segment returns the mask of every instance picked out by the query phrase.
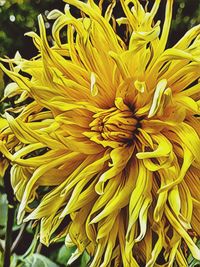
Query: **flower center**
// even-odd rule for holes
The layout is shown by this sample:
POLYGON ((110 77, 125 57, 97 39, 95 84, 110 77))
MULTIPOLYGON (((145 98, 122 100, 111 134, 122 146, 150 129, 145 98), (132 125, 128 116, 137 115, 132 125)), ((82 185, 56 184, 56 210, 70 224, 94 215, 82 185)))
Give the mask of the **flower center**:
POLYGON ((121 110, 115 107, 107 110, 108 111, 103 111, 98 113, 94 115, 94 119, 90 125, 91 129, 91 131, 96 132, 98 132, 101 136, 103 140, 111 141, 115 141, 119 142, 126 143, 133 140, 135 131, 136 131, 138 125, 138 121, 137 120, 134 116, 132 111, 127 107, 126 110, 121 110))

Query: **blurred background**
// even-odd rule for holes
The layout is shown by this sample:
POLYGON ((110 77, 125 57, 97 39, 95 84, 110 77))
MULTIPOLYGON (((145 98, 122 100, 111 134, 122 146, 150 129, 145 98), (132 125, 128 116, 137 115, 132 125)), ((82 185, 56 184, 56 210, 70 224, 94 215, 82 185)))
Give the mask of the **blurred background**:
MULTIPOLYGON (((17 50, 18 50, 23 57, 30 58, 36 53, 30 37, 24 37, 24 33, 30 31, 38 31, 37 20, 37 16, 42 13, 45 18, 49 11, 56 8, 62 10, 65 4, 62 0, 0 0, 0 55, 1 57, 6 55, 12 58, 17 50)), ((169 41, 169 45, 173 44, 190 28, 195 25, 200 23, 200 0, 175 0, 174 7, 173 20, 172 24, 170 37, 169 41)), ((161 0, 162 4, 157 17, 160 19, 164 16, 164 11, 165 1, 161 0)), ((50 35, 51 22, 46 20, 46 24, 47 31, 50 35)), ((116 6, 115 11, 116 15, 118 11, 116 6)), ((144 0, 140 1, 143 2, 147 2, 144 0)), ((108 2, 111 0, 107 0, 108 2)), ((149 1, 150 3, 153 1, 149 1)))

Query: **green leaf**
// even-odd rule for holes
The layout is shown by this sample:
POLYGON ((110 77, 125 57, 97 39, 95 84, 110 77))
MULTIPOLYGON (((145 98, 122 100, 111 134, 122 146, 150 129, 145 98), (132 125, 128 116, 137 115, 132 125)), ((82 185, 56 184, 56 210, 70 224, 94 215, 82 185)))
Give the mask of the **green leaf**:
MULTIPOLYGON (((195 257, 194 259, 191 253, 188 257, 187 262, 188 262, 188 266, 191 267, 200 267, 200 261, 195 259, 195 257)), ((196 244, 200 249, 200 240, 198 240, 196 244)))
POLYGON ((17 267, 18 259, 19 261, 19 256, 18 256, 15 254, 14 253, 11 257, 11 262, 10 267, 17 267))
POLYGON ((76 250, 76 246, 68 247, 67 248, 64 244, 60 249, 58 254, 57 261, 59 264, 63 264, 66 265, 73 252, 76 250))
POLYGON ((0 194, 0 209, 1 213, 0 220, 0 226, 4 226, 3 227, 6 225, 7 217, 7 206, 8 204, 6 194, 0 194))
POLYGON ((36 254, 33 254, 29 256, 23 260, 24 262, 22 266, 23 267, 59 267, 59 266, 50 260, 46 257, 40 254, 34 253, 36 254))
POLYGON ((189 265, 189 267, 200 267, 200 261, 194 259, 189 265))
POLYGON ((89 255, 85 250, 83 254, 81 257, 81 267, 87 267, 88 265, 88 261, 89 263, 90 257, 89 255))
POLYGON ((0 250, 0 267, 2 267, 3 263, 3 254, 0 250))

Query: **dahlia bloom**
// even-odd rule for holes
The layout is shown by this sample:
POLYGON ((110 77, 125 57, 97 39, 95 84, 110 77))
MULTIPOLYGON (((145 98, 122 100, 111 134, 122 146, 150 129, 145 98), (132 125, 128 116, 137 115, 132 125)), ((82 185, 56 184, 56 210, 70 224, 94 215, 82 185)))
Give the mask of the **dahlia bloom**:
POLYGON ((14 100, 13 107, 8 109, 5 114, 8 125, 1 127, 0 138, 0 150, 3 155, 1 169, 5 171, 10 161, 11 166, 11 182, 16 196, 20 203, 18 213, 18 222, 33 220, 40 225, 40 240, 46 246, 64 236, 67 246, 74 244, 78 247, 69 262, 74 260, 86 250, 91 256, 90 267, 122 266, 126 267, 143 266, 172 266, 175 260, 179 266, 188 266, 186 259, 189 252, 182 248, 187 248, 196 259, 200 260, 200 250, 195 244, 195 238, 200 235, 200 122, 199 118, 200 92, 200 26, 196 26, 187 32, 178 43, 171 48, 166 48, 172 14, 173 0, 167 0, 164 20, 162 30, 159 22, 154 21, 161 0, 154 0, 151 8, 143 7, 138 0, 119 0, 125 16, 116 19, 113 15, 115 0, 108 5, 106 11, 102 11, 103 1, 99 1, 99 7, 91 0, 86 3, 76 0, 66 0, 67 4, 64 13, 54 9, 49 15, 49 19, 55 19, 52 30, 53 44, 48 43, 43 18, 39 16, 40 36, 33 32, 28 33, 38 50, 38 56, 30 60, 22 59, 18 52, 14 59, 1 59, 9 64, 9 70, 1 63, 1 67, 14 82, 6 86, 4 98, 14 100), (81 16, 77 19, 71 14, 69 5, 73 5, 81 11, 81 16), (122 24, 125 29, 124 35, 120 37, 118 32, 122 24), (67 32, 67 41, 60 37, 63 32, 67 32), (159 260, 161 254, 162 264, 159 260))

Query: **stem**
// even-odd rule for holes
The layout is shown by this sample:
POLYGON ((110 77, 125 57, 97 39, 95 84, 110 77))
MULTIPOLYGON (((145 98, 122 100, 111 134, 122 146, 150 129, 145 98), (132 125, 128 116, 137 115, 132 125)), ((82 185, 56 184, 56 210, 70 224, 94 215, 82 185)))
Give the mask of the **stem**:
POLYGON ((15 203, 13 190, 11 185, 10 176, 10 170, 11 166, 9 166, 6 171, 4 177, 4 186, 5 192, 7 195, 8 205, 7 220, 5 242, 5 249, 4 254, 3 267, 7 267, 10 266, 11 247, 12 243, 12 228, 14 223, 15 209, 15 203))
POLYGON ((40 254, 39 253, 41 252, 42 248, 42 245, 43 247, 42 243, 39 243, 37 249, 36 248, 36 253, 40 254))
POLYGON ((31 244, 27 250, 22 256, 22 258, 26 258, 29 254, 30 255, 35 252, 37 245, 38 242, 37 237, 39 230, 39 229, 37 226, 35 233, 31 244))
POLYGON ((11 253, 16 249, 19 244, 20 241, 23 235, 24 231, 26 228, 26 224, 24 223, 20 229, 20 230, 15 240, 12 245, 11 249, 11 253))
POLYGON ((6 234, 5 247, 4 256, 4 260, 3 267, 7 267, 10 266, 11 247, 12 241, 12 229, 14 221, 15 209, 13 205, 8 205, 8 212, 7 219, 6 234))

